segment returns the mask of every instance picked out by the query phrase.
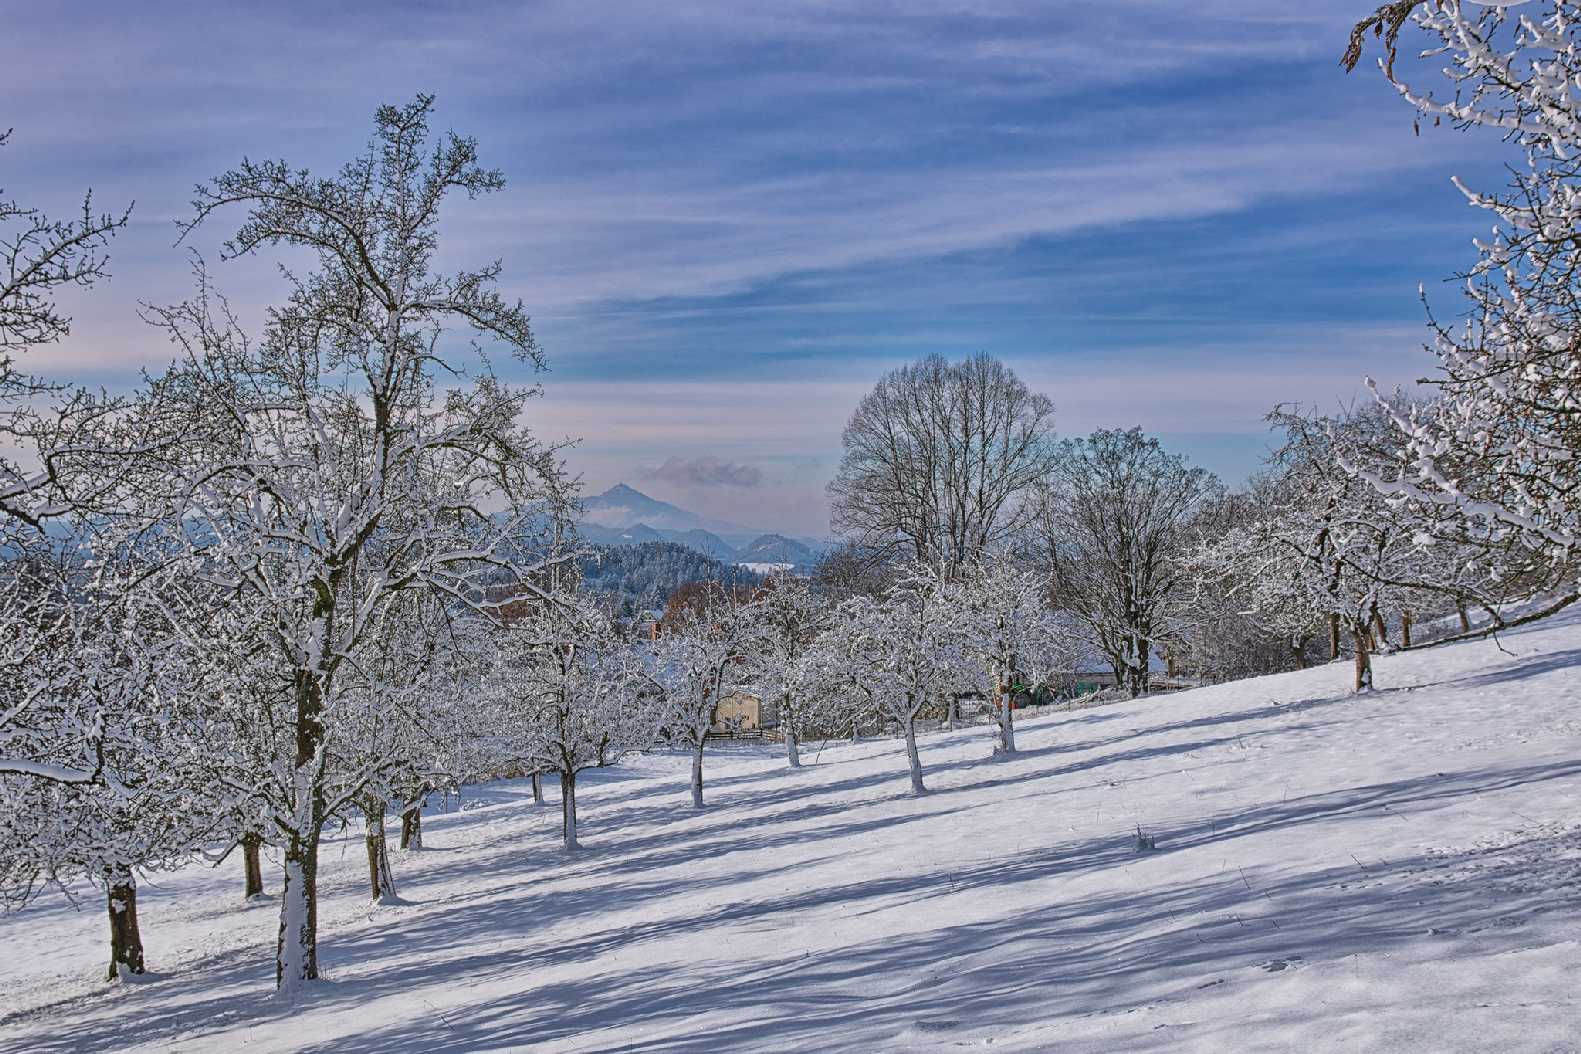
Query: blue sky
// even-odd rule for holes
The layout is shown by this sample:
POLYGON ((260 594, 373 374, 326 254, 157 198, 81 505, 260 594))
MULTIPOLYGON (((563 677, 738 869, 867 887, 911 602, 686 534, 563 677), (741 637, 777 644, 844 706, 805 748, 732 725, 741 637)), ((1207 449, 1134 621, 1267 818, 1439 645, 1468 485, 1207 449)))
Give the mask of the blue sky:
MULTIPOLYGON (((1263 449, 1262 412, 1281 400, 1333 406, 1358 395, 1363 374, 1396 384, 1427 372, 1417 283, 1451 311, 1455 292, 1441 281, 1470 260, 1470 239, 1487 226, 1449 183, 1451 174, 1498 185, 1494 143, 1441 128, 1413 134, 1411 113, 1376 72, 1344 75, 1336 64, 1349 25, 1373 0, 1282 5, 1253 0, 1004 3, 343 4, 43 5, 0 2, 0 127, 15 127, 14 145, 0 152, 0 183, 11 196, 64 212, 88 185, 106 206, 136 199, 133 227, 114 246, 114 282, 73 303, 74 338, 31 363, 52 376, 121 386, 169 352, 137 319, 137 302, 177 300, 189 291, 186 254, 171 244, 193 184, 252 154, 328 169, 361 147, 377 104, 437 93, 439 125, 472 135, 511 182, 507 192, 452 208, 445 250, 456 262, 503 258, 506 291, 527 301, 551 366, 534 422, 547 434, 582 437, 570 461, 595 491, 620 480, 713 516, 811 534, 827 528, 822 488, 838 461, 840 426, 881 372, 925 353, 992 352, 1056 401, 1062 433, 1138 424, 1232 481, 1245 477, 1263 449)), ((252 312, 280 291, 265 264, 218 266, 221 288, 252 312)))

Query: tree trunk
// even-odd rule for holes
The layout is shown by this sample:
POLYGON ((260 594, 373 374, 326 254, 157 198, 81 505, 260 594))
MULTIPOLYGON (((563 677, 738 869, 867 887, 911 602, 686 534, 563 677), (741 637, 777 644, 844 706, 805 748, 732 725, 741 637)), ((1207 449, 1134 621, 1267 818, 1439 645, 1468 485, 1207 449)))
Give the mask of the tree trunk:
POLYGON ((545 801, 542 784, 542 772, 534 771, 531 776, 532 787, 535 806, 541 806, 545 805, 545 801))
POLYGON ((799 754, 799 745, 794 724, 788 721, 785 725, 785 740, 787 760, 790 767, 794 769, 801 767, 801 760, 799 754))
POLYGON ((245 873, 245 898, 250 899, 264 896, 264 889, 261 871, 261 854, 262 836, 256 832, 248 831, 241 839, 245 873))
POLYGON ((392 898, 396 896, 393 874, 388 855, 385 828, 387 805, 382 796, 367 796, 362 803, 365 821, 365 844, 368 860, 371 895, 373 901, 378 902, 387 897, 392 898))
POLYGON ((908 762, 910 772, 911 790, 914 795, 922 795, 927 792, 923 782, 923 775, 916 738, 914 715, 908 715, 904 720, 904 728, 908 762))
POLYGON ((1409 609, 1402 610, 1401 621, 1401 637, 1402 647, 1408 649, 1412 646, 1412 615, 1409 609))
POLYGON ((1355 628, 1353 634, 1355 646, 1355 691, 1359 693, 1369 691, 1373 688, 1373 676, 1367 632, 1359 623, 1355 628))
POLYGON ((1013 687, 1007 684, 1001 686, 1001 696, 998 716, 1000 737, 998 752, 1007 755, 1016 753, 1013 723, 1013 687))
POLYGON ((1377 649, 1381 652, 1389 649, 1390 644, 1387 635, 1387 625, 1381 613, 1375 609, 1373 613, 1373 625, 1375 630, 1377 649))
POLYGON ((425 781, 416 784, 411 787, 403 802, 401 814, 400 850, 419 850, 423 849, 421 821, 423 809, 432 786, 425 781))
POLYGON ((693 747, 691 782, 691 789, 693 804, 695 808, 702 808, 704 804, 703 795, 703 763, 704 741, 700 736, 693 747))
POLYGON ((319 832, 315 828, 301 834, 293 832, 285 847, 280 933, 277 944, 277 987, 288 992, 304 981, 316 980, 319 976, 316 951, 317 907, 316 887, 319 832))
POLYGON ((1456 604, 1461 632, 1469 632, 1471 628, 1468 610, 1464 602, 1457 599, 1456 604))
MULTIPOLYGON (((295 697, 297 714, 294 768, 292 774, 292 824, 284 848, 284 882, 281 899, 281 921, 277 944, 276 967, 277 989, 288 993, 320 977, 316 951, 317 918, 317 869, 319 845, 326 811, 322 750, 324 745, 323 710, 323 687, 316 670, 298 670, 295 676, 295 697)), ((328 629, 328 615, 323 626, 328 629)))
POLYGON ((1340 625, 1340 616, 1336 614, 1330 614, 1329 619, 1330 651, 1330 660, 1334 661, 1340 657, 1341 651, 1340 642, 1341 638, 1340 625))
POLYGON ((855 744, 860 741, 859 728, 859 718, 854 716, 852 719, 851 732, 851 743, 855 744))
POLYGON ((1307 668, 1307 661, 1305 655, 1305 648, 1308 638, 1301 638, 1291 640, 1291 651, 1297 670, 1303 670, 1307 668))
POLYGON ((566 851, 579 849, 576 833, 576 811, 575 788, 576 773, 569 771, 561 771, 560 776, 562 807, 563 842, 566 851))
POLYGON ((423 802, 419 799, 406 804, 401 817, 400 849, 405 850, 419 850, 423 848, 421 823, 423 802))
POLYGON ((145 970, 143 948, 137 914, 135 879, 130 870, 122 869, 107 873, 107 902, 110 931, 110 948, 111 954, 107 980, 116 981, 126 975, 144 974, 145 970))
POLYGON ((957 721, 958 697, 952 692, 947 694, 946 704, 947 718, 947 728, 952 731, 956 729, 957 721))

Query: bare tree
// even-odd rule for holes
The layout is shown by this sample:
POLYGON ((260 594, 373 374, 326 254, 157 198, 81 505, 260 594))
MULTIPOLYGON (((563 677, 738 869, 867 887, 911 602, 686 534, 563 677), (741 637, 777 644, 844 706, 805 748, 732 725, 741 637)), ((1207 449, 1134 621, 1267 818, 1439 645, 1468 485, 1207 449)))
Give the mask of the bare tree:
POLYGON ((1012 533, 1026 511, 1022 498, 1053 464, 1053 406, 1046 396, 1032 392, 1003 362, 982 354, 951 363, 936 354, 891 372, 860 403, 843 432, 844 455, 837 476, 829 486, 834 530, 861 543, 932 566, 956 569, 1012 533))
POLYGON ((1099 430, 1087 438, 1062 443, 1062 455, 1041 496, 1038 520, 1057 606, 1076 615, 1113 668, 1117 680, 1134 698, 1150 691, 1150 664, 1158 642, 1166 635, 1176 606, 1186 598, 1191 580, 1187 559, 1192 539, 1191 522, 1205 503, 1221 491, 1215 476, 1164 450, 1156 440, 1135 430, 1099 430))

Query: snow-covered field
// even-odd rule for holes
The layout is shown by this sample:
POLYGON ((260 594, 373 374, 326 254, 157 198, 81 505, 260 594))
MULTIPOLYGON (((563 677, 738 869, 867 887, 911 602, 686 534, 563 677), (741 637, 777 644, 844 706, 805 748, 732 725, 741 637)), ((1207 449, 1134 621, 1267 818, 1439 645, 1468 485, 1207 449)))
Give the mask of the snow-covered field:
POLYGON ((1346 664, 1023 722, 1015 761, 992 762, 986 727, 924 740, 930 795, 910 798, 899 741, 809 748, 809 768, 792 773, 764 746, 710 749, 707 810, 689 807, 683 759, 658 755, 596 776, 580 792, 586 850, 568 857, 556 847, 556 809, 535 809, 523 784, 468 790, 466 808, 426 818, 428 850, 396 860, 403 905, 369 907, 357 830, 326 847, 321 948, 331 979, 291 1005, 271 997, 275 904, 242 905, 239 859, 149 880, 140 906, 152 978, 121 987, 103 984, 103 906, 51 900, 0 922, 0 1049, 23 1051, 550 1051, 1201 1050, 1558 1051, 1581 1049, 1581 619, 1564 616, 1503 638, 1378 659, 1378 694, 1350 697, 1346 664), (1156 853, 1137 852, 1137 827, 1158 838, 1156 853))

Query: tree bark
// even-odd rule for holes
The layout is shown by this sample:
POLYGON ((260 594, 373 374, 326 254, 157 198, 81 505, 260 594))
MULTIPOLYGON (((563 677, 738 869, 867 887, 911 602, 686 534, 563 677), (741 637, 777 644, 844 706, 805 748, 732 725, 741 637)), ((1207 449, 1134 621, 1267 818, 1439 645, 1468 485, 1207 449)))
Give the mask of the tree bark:
MULTIPOLYGON (((297 716, 295 765, 293 771, 293 823, 284 847, 284 882, 281 901, 281 923, 277 942, 276 969, 277 989, 290 992, 302 983, 320 978, 316 952, 317 916, 317 878, 318 850, 327 807, 320 753, 324 741, 323 714, 323 687, 315 670, 298 670, 294 678, 297 716)), ((329 616, 325 614, 324 630, 329 630, 329 616)))
POLYGON ((542 772, 534 771, 531 776, 532 787, 535 806, 542 806, 546 804, 543 791, 542 782, 542 772))
POLYGON ((576 774, 571 771, 561 771, 560 776, 562 807, 563 841, 565 850, 575 850, 579 848, 576 832, 576 809, 575 788, 576 774))
POLYGON ((1355 648, 1355 691, 1359 693, 1369 691, 1373 688, 1373 675, 1368 638, 1369 635, 1362 625, 1358 624, 1353 633, 1355 648))
POLYGON ((422 800, 407 803, 402 813, 401 820, 400 849, 405 850, 419 850, 423 848, 421 823, 422 819, 422 800))
POLYGON ((801 767, 801 761, 799 753, 799 745, 794 722, 786 722, 785 727, 785 739, 787 760, 790 768, 796 769, 801 767))
POLYGON ((256 832, 249 831, 241 838, 241 846, 243 853, 245 876, 245 898, 250 899, 265 895, 261 870, 261 854, 262 836, 256 832))
POLYGON ((1402 610, 1401 621, 1401 635, 1402 647, 1406 649, 1410 648, 1412 644, 1412 615, 1409 609, 1402 610))
POLYGON ((423 849, 422 836, 422 811, 426 803, 427 796, 431 788, 428 783, 422 782, 411 788, 403 803, 401 815, 400 849, 405 850, 419 850, 423 849))
POLYGON ((958 697, 952 692, 947 694, 946 706, 947 714, 947 728, 952 731, 956 729, 957 721, 958 697))
POLYGON ((1340 642, 1341 638, 1340 625, 1340 616, 1336 614, 1330 614, 1329 619, 1330 653, 1330 661, 1336 660, 1340 657, 1341 651, 1340 642))
POLYGON ((277 987, 286 991, 294 988, 301 982, 319 978, 316 950, 317 909, 316 885, 319 831, 311 830, 302 834, 294 833, 285 846, 281 922, 277 948, 277 987))
POLYGON ((106 980, 114 981, 126 976, 145 973, 144 954, 137 914, 135 878, 129 870, 121 869, 107 873, 107 903, 110 931, 110 962, 106 980))
POLYGON ((386 803, 381 796, 368 796, 362 803, 365 821, 365 845, 368 859, 371 897, 374 902, 397 896, 388 855, 385 829, 386 803))
POLYGON ((999 752, 1007 755, 1016 753, 1013 722, 1013 687, 1008 684, 1001 685, 999 713, 999 729, 1000 735, 999 752))
POLYGON ((1471 628, 1468 609, 1463 601, 1457 599, 1456 604, 1457 612, 1460 624, 1461 632, 1469 632, 1471 628))
POLYGON ((695 808, 702 808, 704 804, 703 793, 703 763, 704 741, 701 737, 694 743, 693 750, 691 781, 691 789, 693 804, 695 808))
POLYGON ((927 792, 923 782, 923 775, 916 738, 914 715, 908 715, 904 721, 904 728, 908 763, 910 774, 911 790, 914 795, 922 795, 927 792))

